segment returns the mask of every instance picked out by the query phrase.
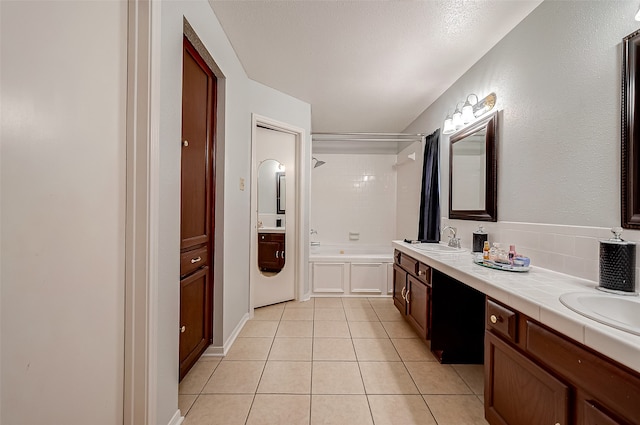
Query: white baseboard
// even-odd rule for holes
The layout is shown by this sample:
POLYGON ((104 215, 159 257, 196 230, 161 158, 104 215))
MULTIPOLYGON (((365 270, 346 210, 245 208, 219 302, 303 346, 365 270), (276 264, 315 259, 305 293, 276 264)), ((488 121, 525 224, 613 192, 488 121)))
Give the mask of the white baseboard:
POLYGON ((250 314, 246 313, 236 327, 222 347, 212 345, 207 348, 203 354, 203 356, 216 356, 214 357, 226 356, 230 348, 235 341, 245 324, 249 320, 250 314))
POLYGON ((184 417, 181 414, 180 410, 178 409, 168 424, 169 425, 180 425, 184 421, 184 417))

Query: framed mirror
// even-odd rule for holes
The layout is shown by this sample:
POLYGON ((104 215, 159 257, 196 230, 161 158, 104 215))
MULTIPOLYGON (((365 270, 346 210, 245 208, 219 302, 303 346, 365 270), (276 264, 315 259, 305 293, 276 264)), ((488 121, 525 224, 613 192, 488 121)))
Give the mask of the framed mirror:
POLYGON ((276 204, 277 214, 285 214, 286 197, 285 174, 284 172, 276 172, 276 204))
POLYGON ((450 137, 449 168, 449 218, 485 221, 497 221, 497 134, 498 116, 497 111, 491 114, 454 134, 450 137))
POLYGON ((638 93, 639 87, 635 84, 640 81, 640 68, 637 63, 640 58, 640 30, 629 35, 623 39, 623 59, 622 70, 623 74, 622 97, 621 168, 621 221, 622 227, 632 229, 640 229, 640 186, 639 182, 640 174, 640 116, 639 118, 640 108, 636 108, 639 100, 638 93))

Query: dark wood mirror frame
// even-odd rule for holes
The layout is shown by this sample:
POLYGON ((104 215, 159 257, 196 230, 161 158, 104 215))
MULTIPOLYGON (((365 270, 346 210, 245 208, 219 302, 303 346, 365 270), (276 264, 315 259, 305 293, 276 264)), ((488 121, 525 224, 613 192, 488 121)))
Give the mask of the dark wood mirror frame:
POLYGON ((449 219, 459 219, 497 222, 497 149, 498 111, 493 112, 493 113, 452 135, 450 139, 449 160, 449 219), (485 127, 486 127, 485 145, 486 151, 486 165, 485 210, 453 210, 452 206, 453 168, 453 145, 485 127))
POLYGON ((285 172, 276 172, 276 202, 277 208, 276 214, 285 214, 285 207, 283 204, 281 196, 282 187, 285 177, 285 172))
POLYGON ((636 82, 640 83, 640 67, 637 63, 640 59, 640 29, 623 39, 623 62, 622 67, 623 79, 622 90, 621 179, 621 221, 622 227, 632 229, 640 229, 640 185, 638 181, 640 174, 640 115, 640 108, 636 108, 639 100, 636 82))

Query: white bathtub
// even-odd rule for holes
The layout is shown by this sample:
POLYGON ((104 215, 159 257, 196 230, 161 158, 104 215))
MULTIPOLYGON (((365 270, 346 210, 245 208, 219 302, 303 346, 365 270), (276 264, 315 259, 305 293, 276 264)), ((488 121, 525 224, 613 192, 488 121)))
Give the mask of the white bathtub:
POLYGON ((311 289, 314 294, 322 296, 332 295, 337 296, 349 295, 358 296, 386 296, 392 293, 393 263, 393 248, 389 246, 349 246, 323 245, 311 247, 309 256, 311 289))

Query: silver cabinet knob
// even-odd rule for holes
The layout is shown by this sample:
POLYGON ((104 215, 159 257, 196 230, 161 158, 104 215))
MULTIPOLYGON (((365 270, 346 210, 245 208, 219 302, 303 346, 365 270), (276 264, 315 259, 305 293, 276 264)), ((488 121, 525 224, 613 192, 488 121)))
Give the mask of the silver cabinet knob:
POLYGON ((498 318, 494 315, 491 315, 490 318, 491 323, 496 324, 498 322, 498 318))
POLYGON ((185 139, 182 143, 183 147, 187 147, 189 146, 189 142, 186 140, 185 139))
POLYGON ((418 276, 421 276, 425 273, 421 270, 418 271, 418 276))
POLYGON ((180 331, 182 333, 184 333, 186 330, 186 326, 182 325, 184 326, 181 326, 180 331))
POLYGON ((193 258, 190 260, 192 265, 193 264, 194 264, 201 261, 202 260, 201 257, 197 256, 199 257, 193 258))

